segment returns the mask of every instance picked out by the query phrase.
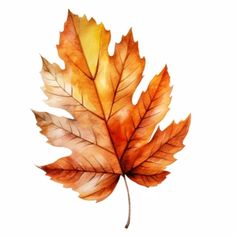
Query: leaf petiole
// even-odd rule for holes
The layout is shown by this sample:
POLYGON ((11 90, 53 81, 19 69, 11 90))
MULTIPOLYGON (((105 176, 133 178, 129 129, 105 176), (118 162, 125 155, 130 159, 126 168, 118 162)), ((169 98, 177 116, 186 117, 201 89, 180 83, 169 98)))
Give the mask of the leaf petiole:
POLYGON ((123 175, 124 180, 127 192, 128 200, 128 217, 127 222, 125 226, 126 229, 129 227, 131 215, 131 202, 129 190, 125 175, 123 175))

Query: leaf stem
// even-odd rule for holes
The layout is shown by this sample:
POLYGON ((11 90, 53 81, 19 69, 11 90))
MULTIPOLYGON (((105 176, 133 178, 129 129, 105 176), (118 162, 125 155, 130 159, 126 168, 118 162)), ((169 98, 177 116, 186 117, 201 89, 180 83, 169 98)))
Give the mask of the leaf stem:
POLYGON ((129 227, 131 215, 131 202, 129 190, 125 175, 123 175, 124 180, 127 192, 128 200, 128 217, 127 222, 125 226, 126 229, 129 227))

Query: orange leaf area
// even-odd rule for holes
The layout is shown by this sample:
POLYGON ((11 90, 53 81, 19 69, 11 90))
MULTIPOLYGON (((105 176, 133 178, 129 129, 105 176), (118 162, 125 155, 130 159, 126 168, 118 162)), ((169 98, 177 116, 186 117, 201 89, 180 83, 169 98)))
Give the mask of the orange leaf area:
POLYGON ((159 129, 153 134, 154 129, 165 116, 169 109, 171 91, 169 74, 166 65, 161 72, 152 79, 146 91, 142 92, 136 105, 132 104, 132 97, 134 92, 141 80, 145 64, 145 59, 139 56, 138 43, 134 41, 131 29, 127 35, 122 37, 121 42, 115 45, 114 55, 110 56, 108 50, 110 39, 110 32, 105 29, 103 24, 97 24, 93 18, 89 20, 85 17, 79 17, 69 12, 57 49, 60 57, 65 62, 65 69, 61 69, 57 64, 52 64, 43 58, 42 76, 44 83, 44 93, 48 96, 47 104, 53 107, 64 109, 72 115, 73 119, 58 116, 45 112, 33 111, 42 134, 48 138, 48 143, 55 146, 68 148, 72 151, 70 155, 59 159, 53 163, 41 167, 51 179, 77 191, 82 199, 101 201, 110 195, 118 182, 120 176, 127 177, 138 184, 149 187, 159 185, 169 173, 165 168, 175 161, 174 154, 184 148, 183 141, 188 131, 190 123, 190 116, 179 123, 173 123, 164 130, 159 129))

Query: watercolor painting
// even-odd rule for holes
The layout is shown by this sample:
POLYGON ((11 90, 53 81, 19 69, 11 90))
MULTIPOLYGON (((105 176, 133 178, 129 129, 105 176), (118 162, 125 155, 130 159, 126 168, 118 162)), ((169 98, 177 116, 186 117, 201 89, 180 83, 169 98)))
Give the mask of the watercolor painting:
POLYGON ((235 140, 236 126, 236 60, 235 1, 190 1, 184 0, 150 1, 66 0, 54 1, 9 0, 0 2, 0 17, 1 39, 0 47, 1 77, 1 105, 0 128, 1 157, 0 236, 55 236, 157 236, 223 236, 235 236, 236 202, 235 140))
POLYGON ((190 116, 178 123, 173 122, 166 128, 162 130, 159 128, 152 134, 155 128, 168 112, 171 99, 170 77, 166 65, 159 74, 155 75, 149 84, 147 90, 143 91, 136 104, 132 104, 132 97, 135 90, 142 79, 146 60, 139 55, 138 43, 134 41, 132 29, 117 43, 113 55, 109 55, 108 50, 111 35, 110 31, 106 30, 103 24, 97 24, 93 18, 88 20, 86 16, 80 17, 69 11, 67 19, 57 47, 58 53, 65 64, 65 69, 61 69, 57 64, 53 64, 42 58, 43 66, 41 72, 44 84, 44 92, 48 98, 47 105, 66 110, 72 115, 73 119, 58 116, 45 112, 33 111, 42 134, 46 136, 50 145, 71 149, 71 155, 63 157, 52 163, 40 167, 52 180, 62 184, 67 188, 71 188, 79 193, 80 199, 101 201, 108 197, 113 191, 121 176, 124 180, 129 203, 128 218, 125 228, 130 225, 131 203, 130 195, 126 177, 140 185, 147 187, 155 186, 161 183, 169 173, 165 168, 175 161, 174 154, 178 152, 184 147, 183 141, 188 132, 190 121, 190 116))

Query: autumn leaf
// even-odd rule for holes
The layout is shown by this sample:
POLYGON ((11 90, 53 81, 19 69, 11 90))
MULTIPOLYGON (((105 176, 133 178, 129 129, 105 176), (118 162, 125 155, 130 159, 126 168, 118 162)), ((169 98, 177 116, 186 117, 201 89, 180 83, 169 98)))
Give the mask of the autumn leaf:
POLYGON ((145 59, 140 57, 138 49, 138 43, 134 41, 131 29, 115 47, 114 55, 110 56, 108 50, 110 39, 110 31, 106 30, 102 24, 97 24, 93 18, 89 20, 85 17, 79 17, 69 12, 63 31, 60 35, 60 41, 57 47, 60 58, 65 62, 65 68, 61 69, 58 65, 49 63, 46 59, 42 58, 43 66, 41 74, 44 82, 44 93, 48 96, 47 104, 53 107, 64 109, 72 115, 73 119, 58 116, 45 112, 33 111, 42 134, 48 138, 48 143, 58 147, 64 147, 72 150, 70 155, 59 159, 53 163, 40 167, 51 179, 77 191, 82 199, 100 201, 111 195, 121 175, 124 178, 129 200, 129 214, 126 229, 130 224, 130 197, 126 177, 143 186, 155 186, 161 183, 169 173, 165 168, 175 161, 174 154, 184 148, 183 141, 188 131, 190 123, 190 116, 179 124, 173 123, 164 130, 159 129, 152 135, 156 126, 165 116, 168 111, 171 98, 170 78, 166 67, 152 79, 146 91, 142 93, 136 105, 132 104, 132 97, 134 92, 141 80, 145 64, 145 59))

